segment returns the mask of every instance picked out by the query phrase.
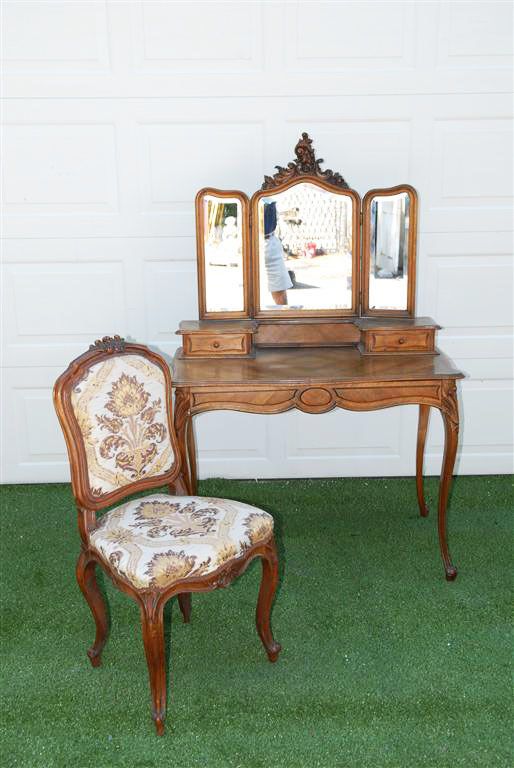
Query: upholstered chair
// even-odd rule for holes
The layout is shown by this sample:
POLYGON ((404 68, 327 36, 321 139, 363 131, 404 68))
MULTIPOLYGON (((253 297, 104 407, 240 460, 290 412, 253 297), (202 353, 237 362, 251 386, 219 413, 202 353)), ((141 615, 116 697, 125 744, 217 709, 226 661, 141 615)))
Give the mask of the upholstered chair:
POLYGON ((152 703, 152 715, 158 735, 163 734, 166 709, 166 681, 163 612, 166 602, 176 594, 184 621, 190 621, 191 593, 208 591, 225 586, 242 573, 254 558, 262 558, 262 578, 256 610, 257 631, 270 661, 276 661, 281 646, 274 641, 270 626, 271 607, 278 582, 278 563, 271 516, 263 510, 235 501, 213 498, 171 495, 181 480, 181 462, 172 420, 172 394, 170 370, 163 358, 141 345, 126 343, 117 336, 104 338, 71 363, 54 385, 54 403, 66 440, 71 468, 72 489, 76 500, 81 546, 76 572, 78 583, 96 622, 96 638, 87 653, 93 667, 99 667, 108 631, 107 609, 96 579, 96 566, 100 566, 119 589, 132 597, 140 607, 143 641, 148 666, 152 703), (170 492, 133 496, 166 485, 170 492))

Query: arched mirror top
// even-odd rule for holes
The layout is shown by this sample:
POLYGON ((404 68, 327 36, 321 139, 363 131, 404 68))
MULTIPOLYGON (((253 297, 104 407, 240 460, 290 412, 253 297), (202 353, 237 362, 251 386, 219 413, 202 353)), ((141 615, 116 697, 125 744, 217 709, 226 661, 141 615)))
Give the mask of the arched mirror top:
POLYGON ((265 184, 265 188, 254 194, 251 200, 253 301, 255 317, 354 316, 358 314, 358 281, 360 202, 359 195, 345 183, 335 185, 318 175, 290 173, 287 179, 275 185, 265 184))
POLYGON ((342 322, 365 316, 413 316, 415 312, 417 193, 410 185, 370 190, 362 200, 339 172, 322 168, 323 159, 315 157, 312 139, 304 131, 294 149, 295 158, 285 166, 277 166, 273 176, 265 176, 261 188, 249 199, 242 191, 204 188, 196 196, 196 216, 200 320, 256 319, 274 322, 305 317, 315 324, 318 317, 342 322))
POLYGON ((222 190, 214 188, 205 188, 196 193, 196 216, 199 315, 202 319, 223 319, 248 317, 250 313, 249 217, 248 198, 243 192, 236 190, 222 190))
POLYGON ((400 185, 395 187, 369 190, 363 200, 363 243, 362 278, 363 289, 362 314, 366 316, 415 316, 416 252, 417 228, 417 194, 415 189, 409 185, 400 185))

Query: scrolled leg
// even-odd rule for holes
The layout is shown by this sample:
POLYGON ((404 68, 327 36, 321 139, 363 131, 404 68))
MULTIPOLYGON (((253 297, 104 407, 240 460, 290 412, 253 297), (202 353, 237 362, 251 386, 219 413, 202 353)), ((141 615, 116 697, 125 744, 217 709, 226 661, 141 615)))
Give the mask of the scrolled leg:
POLYGON ((186 438, 187 436, 187 451, 189 466, 190 486, 192 495, 197 495, 197 476, 196 453, 193 418, 190 413, 187 420, 186 438))
POLYGON ((270 621, 272 604, 278 584, 279 579, 278 564, 278 558, 274 539, 272 538, 266 548, 265 553, 261 555, 262 563, 262 577, 258 599, 256 613, 256 623, 257 631, 267 653, 269 660, 274 663, 277 660, 281 647, 273 638, 270 621))
POLYGON ((455 382, 451 380, 445 384, 442 402, 441 412, 444 424, 445 443, 443 460, 440 479, 438 511, 438 529, 440 548, 447 581, 453 581, 457 575, 457 570, 453 564, 448 550, 446 516, 448 496, 451 485, 458 441, 459 423, 459 416, 455 382))
POLYGON ((423 483, 423 465, 424 453, 429 416, 430 406, 422 404, 419 407, 419 415, 417 441, 416 460, 416 483, 418 503, 421 516, 425 517, 428 516, 429 511, 425 503, 423 483))
POLYGON ((163 605, 153 606, 150 601, 141 604, 141 618, 143 639, 148 669, 152 703, 152 717, 154 721, 157 735, 161 736, 164 732, 164 723, 166 715, 166 678, 164 632, 163 621, 163 605))
POLYGON ((193 481, 191 474, 189 459, 191 449, 190 445, 191 437, 189 436, 190 410, 190 394, 188 389, 180 388, 176 390, 175 401, 174 422, 181 464, 181 473, 175 482, 175 490, 178 495, 191 495, 195 492, 192 485, 193 481))
POLYGON ((191 593, 182 593, 178 595, 178 601, 181 613, 182 613, 184 623, 189 623, 190 621, 191 612, 192 604, 191 593))
POLYGON ((76 575, 78 584, 89 606, 94 618, 96 626, 96 633, 95 640, 92 646, 88 649, 87 654, 93 667, 97 667, 101 665, 101 654, 106 642, 108 634, 108 617, 107 608, 102 594, 98 586, 95 572, 97 564, 94 559, 89 559, 86 553, 82 551, 78 559, 76 570, 76 575))

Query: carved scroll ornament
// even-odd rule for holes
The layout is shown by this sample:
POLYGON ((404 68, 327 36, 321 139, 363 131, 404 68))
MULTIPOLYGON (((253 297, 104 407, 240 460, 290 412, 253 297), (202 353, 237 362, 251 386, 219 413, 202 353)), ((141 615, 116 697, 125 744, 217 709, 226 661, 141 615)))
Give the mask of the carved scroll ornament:
POLYGON ((441 402, 441 410, 446 417, 447 417, 448 423, 452 431, 458 432, 459 426, 459 418, 458 409, 457 390, 455 380, 451 379, 443 383, 441 402))
POLYGON ((123 352, 125 349, 125 339, 124 339, 118 335, 114 335, 113 337, 105 336, 101 339, 95 340, 94 344, 90 345, 89 350, 101 350, 111 352, 123 352))
POLYGON ((265 176, 261 189, 263 190, 272 189, 284 183, 303 176, 314 176, 334 186, 345 189, 349 189, 349 186, 340 174, 329 169, 323 171, 319 165, 324 162, 322 158, 316 159, 314 150, 312 146, 312 140, 305 131, 295 147, 295 151, 296 159, 288 163, 287 167, 275 166, 278 172, 271 176, 265 176))

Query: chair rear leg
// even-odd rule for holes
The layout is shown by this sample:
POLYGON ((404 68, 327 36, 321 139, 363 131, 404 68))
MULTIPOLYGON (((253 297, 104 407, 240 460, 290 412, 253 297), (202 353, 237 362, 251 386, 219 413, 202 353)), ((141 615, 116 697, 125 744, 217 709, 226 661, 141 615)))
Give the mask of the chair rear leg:
POLYGON ((79 586, 90 608, 94 618, 96 626, 96 634, 94 644, 88 649, 87 654, 93 667, 97 667, 101 665, 101 654, 106 642, 108 634, 108 616, 106 604, 97 582, 95 573, 97 562, 93 559, 88 559, 86 552, 81 552, 76 567, 76 575, 79 586))
POLYGON ((262 561, 262 576, 257 605, 256 614, 256 627, 269 659, 272 663, 277 660, 281 647, 273 638, 270 622, 271 610, 272 605, 279 579, 278 564, 278 558, 274 538, 272 537, 261 557, 262 561))
POLYGON ((152 717, 154 721, 157 735, 161 736, 164 732, 164 723, 166 715, 166 677, 164 631, 163 620, 163 605, 155 607, 150 602, 145 600, 141 605, 141 618, 143 639, 148 668, 152 703, 152 717))
POLYGON ((184 623, 188 623, 190 622, 192 603, 191 593, 182 593, 178 595, 178 601, 179 605, 183 618, 184 623))

